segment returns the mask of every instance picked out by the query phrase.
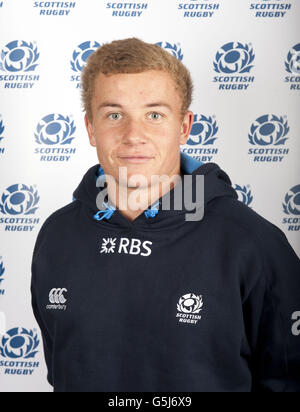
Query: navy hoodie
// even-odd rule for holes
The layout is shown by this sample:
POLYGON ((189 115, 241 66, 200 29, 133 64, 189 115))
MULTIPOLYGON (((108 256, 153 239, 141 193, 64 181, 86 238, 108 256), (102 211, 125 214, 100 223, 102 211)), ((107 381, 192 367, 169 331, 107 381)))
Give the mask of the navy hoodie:
MULTIPOLYGON (((42 333, 49 382, 56 392, 250 392, 256 391, 291 392, 300 391, 300 266, 299 259, 282 231, 240 201, 227 174, 214 163, 202 164, 181 152, 181 174, 190 174, 195 181, 197 175, 204 175, 205 189, 205 209, 203 219, 196 221, 185 221, 186 210, 162 210, 161 199, 131 222, 119 210, 104 202, 100 212, 96 206, 96 198, 102 188, 96 187, 96 178, 104 173, 99 164, 89 169, 74 194, 75 201, 53 213, 44 223, 39 233, 33 254, 31 291, 33 311, 42 333)), ((169 193, 172 200, 173 188, 169 193)))

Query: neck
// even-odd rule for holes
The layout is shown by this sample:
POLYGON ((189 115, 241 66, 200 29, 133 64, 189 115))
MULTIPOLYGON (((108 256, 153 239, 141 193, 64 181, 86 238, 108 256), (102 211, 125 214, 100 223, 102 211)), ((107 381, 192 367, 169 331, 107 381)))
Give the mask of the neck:
POLYGON ((149 185, 145 187, 138 187, 134 188, 128 187, 121 187, 117 181, 115 187, 112 187, 109 183, 107 184, 108 196, 110 200, 128 220, 133 221, 151 205, 158 201, 163 196, 174 188, 176 184, 180 181, 181 174, 179 165, 175 172, 170 175, 167 184, 160 181, 157 184, 149 185))

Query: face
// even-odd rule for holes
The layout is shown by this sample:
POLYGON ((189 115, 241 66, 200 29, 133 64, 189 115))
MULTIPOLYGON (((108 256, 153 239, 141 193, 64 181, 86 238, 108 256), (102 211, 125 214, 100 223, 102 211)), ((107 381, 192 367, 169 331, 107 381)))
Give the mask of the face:
POLYGON ((93 97, 91 102, 92 114, 92 122, 85 117, 86 125, 91 145, 96 147, 99 162, 107 175, 112 175, 118 184, 123 185, 119 178, 119 167, 126 167, 126 182, 132 175, 139 174, 144 175, 149 186, 152 175, 165 175, 172 176, 180 173, 180 145, 185 144, 189 136, 193 123, 194 116, 192 112, 187 112, 182 120, 181 110, 182 102, 172 77, 166 72, 155 70, 151 70, 142 73, 134 74, 119 74, 107 76, 101 73, 95 80, 93 97))

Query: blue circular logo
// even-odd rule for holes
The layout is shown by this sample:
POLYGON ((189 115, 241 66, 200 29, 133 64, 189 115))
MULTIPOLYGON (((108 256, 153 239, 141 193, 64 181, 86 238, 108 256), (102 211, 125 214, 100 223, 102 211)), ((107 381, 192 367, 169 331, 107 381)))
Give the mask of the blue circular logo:
POLYGON ((249 136, 249 140, 250 144, 255 145, 266 146, 273 145, 277 146, 280 145, 284 145, 288 138, 285 137, 288 133, 290 131, 287 120, 286 122, 283 117, 279 117, 275 115, 265 115, 258 118, 253 124, 251 128, 249 136))
POLYGON ((73 71, 77 73, 82 71, 87 62, 88 58, 101 46, 98 42, 94 42, 88 41, 81 44, 74 50, 71 62, 71 66, 73 71))
POLYGON ((35 136, 35 140, 38 144, 53 145, 63 145, 70 144, 75 137, 72 135, 76 132, 76 128, 73 121, 71 121, 69 117, 65 117, 60 114, 51 114, 44 117, 39 123, 36 130, 35 136))
POLYGON ((293 47, 289 52, 285 64, 287 72, 298 75, 300 74, 300 43, 299 43, 293 47))
POLYGON ((248 45, 244 45, 239 42, 231 42, 226 44, 218 51, 216 55, 216 59, 214 63, 214 68, 217 73, 232 74, 238 73, 241 74, 245 73, 249 73, 254 66, 252 64, 255 58, 253 48, 248 45))
POLYGON ((34 71, 37 66, 38 66, 37 62, 39 58, 39 54, 37 48, 33 43, 28 43, 24 41, 13 41, 4 48, 1 53, 0 66, 0 70, 13 73, 18 72, 27 72, 34 71))
POLYGON ((238 200, 248 206, 252 203, 253 199, 253 197, 250 189, 246 189, 248 188, 245 186, 243 186, 243 187, 237 184, 236 183, 235 189, 238 195, 238 200))
POLYGON ((283 209, 285 213, 290 215, 290 214, 299 216, 300 214, 300 185, 297 185, 292 188, 288 192, 285 197, 285 203, 283 203, 283 209))
POLYGON ((190 136, 187 142, 188 145, 210 145, 214 144, 214 143, 217 138, 215 137, 219 129, 217 126, 216 120, 215 122, 212 117, 207 117, 202 114, 198 121, 198 115, 194 115, 194 122, 191 131, 190 136))
POLYGON ((3 358, 17 359, 21 358, 25 359, 34 358, 38 351, 36 351, 39 344, 38 336, 32 332, 34 331, 29 331, 23 328, 14 328, 7 332, 5 336, 2 339, 0 347, 0 353, 3 358))
POLYGON ((3 214, 16 215, 20 215, 22 214, 27 215, 34 214, 39 207, 35 207, 38 203, 40 199, 36 190, 32 186, 28 186, 20 184, 15 184, 6 189, 6 190, 2 195, 0 205, 0 210, 3 214))
POLYGON ((176 57, 179 61, 182 61, 184 56, 183 55, 182 51, 176 44, 172 45, 171 43, 167 42, 159 42, 155 44, 159 46, 169 52, 172 56, 176 57))
POLYGON ((0 285, 1 283, 4 279, 3 278, 3 274, 4 276, 5 270, 4 265, 2 261, 0 261, 0 285))
POLYGON ((1 118, 0 119, 0 142, 2 141, 4 137, 3 134, 3 133, 5 129, 4 124, 1 118))

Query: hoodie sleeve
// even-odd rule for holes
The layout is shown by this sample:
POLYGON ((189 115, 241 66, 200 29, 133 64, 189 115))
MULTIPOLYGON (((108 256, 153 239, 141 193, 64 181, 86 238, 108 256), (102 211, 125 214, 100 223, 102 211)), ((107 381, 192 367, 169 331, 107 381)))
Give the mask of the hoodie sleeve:
POLYGON ((276 392, 300 392, 300 266, 300 261, 284 234, 278 227, 272 225, 271 229, 264 230, 261 234, 259 244, 263 257, 264 262, 261 276, 244 303, 244 315, 246 331, 252 352, 253 391, 276 392))
POLYGON ((31 281, 31 299, 33 312, 36 320, 40 328, 42 336, 43 341, 44 353, 46 364, 48 370, 47 379, 49 383, 53 386, 52 365, 52 353, 53 345, 51 337, 49 332, 46 327, 39 310, 38 305, 38 298, 39 294, 38 290, 38 280, 41 274, 40 261, 42 258, 40 252, 42 246, 45 240, 45 224, 40 231, 36 242, 33 254, 31 269, 32 274, 31 281))

